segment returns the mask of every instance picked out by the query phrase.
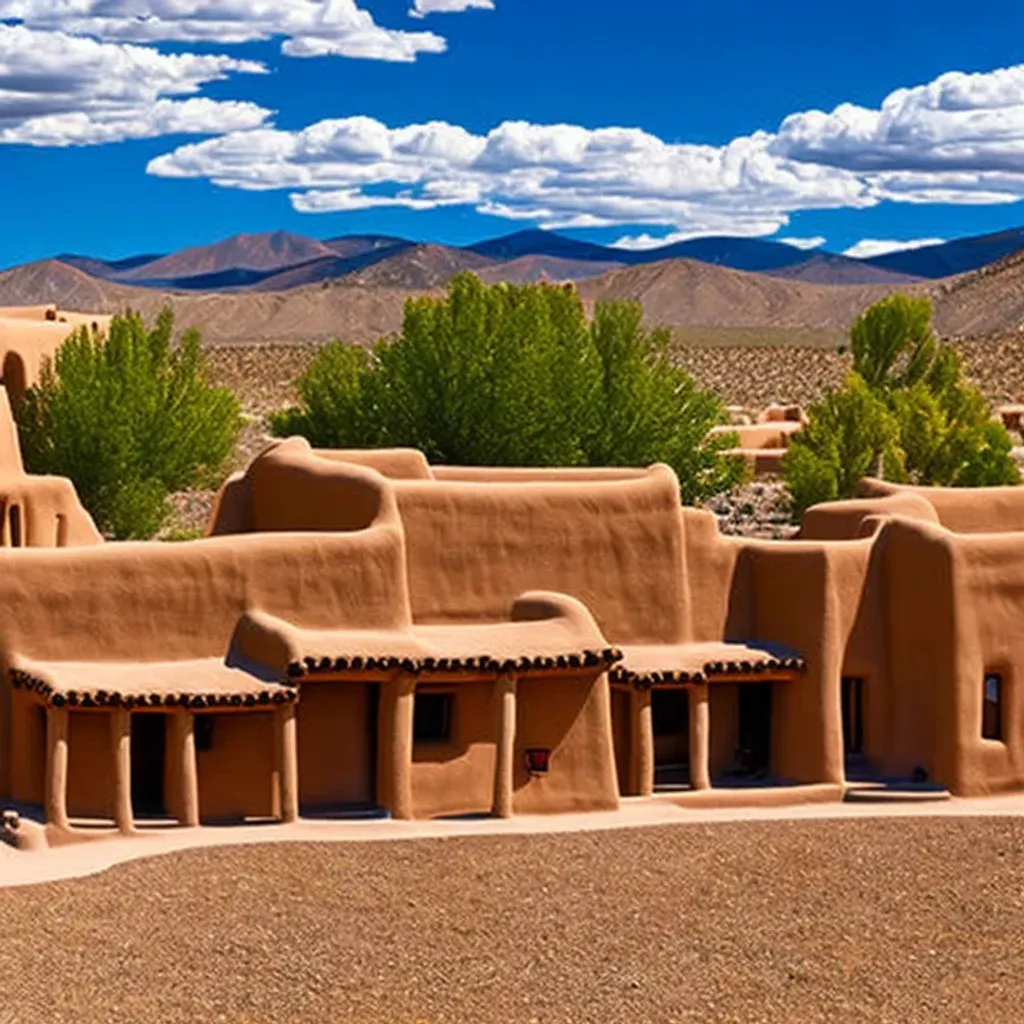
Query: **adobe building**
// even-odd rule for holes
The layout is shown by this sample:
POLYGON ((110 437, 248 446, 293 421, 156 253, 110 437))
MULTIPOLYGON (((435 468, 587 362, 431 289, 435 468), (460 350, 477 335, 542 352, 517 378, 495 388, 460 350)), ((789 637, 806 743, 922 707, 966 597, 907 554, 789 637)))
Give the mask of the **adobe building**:
POLYGON ((617 470, 474 469, 432 466, 417 451, 317 451, 295 438, 274 444, 221 488, 205 539, 177 544, 103 542, 80 507, 60 546, 30 530, 0 553, 0 792, 11 805, 43 808, 50 843, 129 832, 158 819, 196 824, 368 813, 402 818, 575 812, 614 809, 624 797, 643 797, 689 804, 842 799, 850 773, 928 780, 965 796, 1024 788, 1024 643, 1015 621, 1024 598, 1024 488, 976 492, 919 491, 868 481, 862 500, 812 508, 792 542, 722 537, 711 514, 680 506, 677 478, 666 466, 617 470))
POLYGON ((26 389, 36 381, 44 360, 52 357, 63 342, 77 329, 84 326, 98 332, 105 331, 109 326, 111 316, 87 313, 76 313, 60 310, 55 304, 35 306, 0 306, 0 379, 5 387, 9 401, 17 403, 26 389))
POLYGON ((727 450, 727 454, 744 459, 753 477, 776 476, 782 474, 782 462, 793 436, 804 429, 808 421, 805 411, 799 405, 771 405, 753 418, 745 411, 737 407, 728 407, 732 423, 713 427, 709 436, 737 435, 737 446, 727 450))

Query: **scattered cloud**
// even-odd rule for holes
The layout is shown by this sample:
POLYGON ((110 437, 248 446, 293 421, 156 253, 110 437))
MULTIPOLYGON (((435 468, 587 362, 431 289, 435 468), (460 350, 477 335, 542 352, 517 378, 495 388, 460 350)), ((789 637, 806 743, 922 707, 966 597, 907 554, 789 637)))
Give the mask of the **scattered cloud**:
POLYGON ((754 235, 772 234, 787 223, 789 210, 872 205, 876 200, 855 174, 793 162, 768 155, 769 135, 741 138, 723 147, 669 144, 641 130, 625 128, 586 129, 578 126, 505 122, 483 136, 441 121, 392 128, 367 117, 323 121, 297 132, 269 130, 235 133, 180 148, 149 163, 149 173, 174 178, 206 178, 222 186, 250 189, 289 188, 295 209, 321 212, 401 205, 417 210, 467 203, 483 213, 555 227, 665 224, 677 227, 677 237, 720 232, 754 235))
POLYGON ((111 42, 151 43, 170 42, 232 44, 283 38, 282 52, 291 57, 339 56, 387 61, 412 62, 422 53, 436 54, 445 52, 446 40, 433 32, 390 29, 378 25, 368 11, 358 7, 355 0, 0 0, 0 20, 16 21, 31 29, 60 32, 111 42))
POLYGON ((944 244, 946 239, 938 238, 924 238, 913 240, 904 241, 873 239, 864 239, 844 251, 843 255, 854 258, 866 259, 891 253, 944 244))
POLYGON ((414 0, 414 6, 409 12, 410 16, 421 18, 431 13, 457 13, 472 9, 495 10, 494 0, 414 0))
POLYGON ((975 74, 948 72, 928 84, 892 91, 877 110, 842 103, 830 113, 816 110, 793 114, 783 121, 770 149, 775 154, 807 163, 833 167, 868 176, 886 197, 901 201, 961 203, 1015 201, 1024 195, 1024 65, 975 74))
MULTIPOLYGON (((640 129, 624 127, 589 129, 574 125, 507 121, 481 136, 442 121, 394 128, 365 117, 320 122, 298 132, 235 133, 186 146, 151 162, 149 172, 162 176, 207 178, 229 188, 288 189, 295 209, 320 212, 391 206, 420 209, 467 204, 486 214, 553 227, 657 225, 666 231, 624 235, 616 244, 623 248, 651 248, 703 234, 770 236, 785 228, 794 211, 870 207, 882 202, 984 204, 1016 202, 1024 197, 1024 65, 983 74, 950 73, 917 88, 896 90, 875 110, 844 103, 830 113, 808 111, 787 116, 775 133, 759 132, 716 146, 666 142, 640 129)), ((420 10, 468 6, 461 0, 420 0, 420 10)), ((783 239, 807 250, 822 244, 818 239, 783 239)))
POLYGON ((773 240, 783 244, 786 244, 801 250, 813 250, 819 248, 824 245, 827 240, 824 236, 816 236, 814 237, 780 237, 773 240))
POLYGON ((93 144, 177 133, 210 134, 250 130, 265 123, 271 112, 249 102, 216 101, 196 95, 205 84, 236 74, 256 74, 266 72, 262 64, 218 55, 162 54, 148 47, 103 43, 90 39, 0 24, 0 143, 21 143, 38 146, 59 146, 93 144))

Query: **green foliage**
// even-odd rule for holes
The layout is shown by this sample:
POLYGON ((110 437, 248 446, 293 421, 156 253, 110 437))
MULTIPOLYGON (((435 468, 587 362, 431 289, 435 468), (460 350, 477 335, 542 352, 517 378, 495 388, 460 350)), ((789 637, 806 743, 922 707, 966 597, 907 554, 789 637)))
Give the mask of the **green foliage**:
POLYGON ((1008 431, 994 419, 982 393, 965 379, 961 357, 952 347, 937 343, 931 327, 931 304, 928 299, 893 295, 872 306, 854 324, 850 333, 855 366, 842 391, 831 393, 809 411, 809 429, 795 437, 783 463, 797 515, 816 502, 853 496, 859 477, 880 473, 890 480, 928 485, 975 486, 1015 484, 1020 482, 1008 431))
POLYGON ((887 392, 910 386, 924 380, 936 357, 937 346, 931 327, 932 306, 929 299, 896 294, 875 303, 856 320, 851 329, 851 344, 854 360, 854 369, 874 392, 887 392))
POLYGON ((231 392, 208 384, 198 332, 187 332, 173 345, 173 315, 165 310, 150 331, 136 314, 114 318, 106 338, 83 328, 73 334, 43 367, 38 384, 29 390, 14 410, 27 471, 68 476, 101 530, 120 539, 150 537, 167 518, 167 494, 187 487, 213 483, 219 470, 234 447, 242 423, 238 400, 231 392))
POLYGON ((813 504, 851 497, 861 477, 874 474, 881 460, 890 473, 901 473, 901 454, 898 443, 899 427, 895 417, 858 374, 851 372, 843 389, 830 392, 810 412, 810 421, 804 432, 795 436, 783 459, 783 469, 792 499, 794 511, 798 516, 813 504))
POLYGON ((336 343, 323 349, 299 382, 300 405, 271 418, 277 435, 300 434, 323 447, 408 445, 421 448, 432 462, 473 465, 636 465, 665 461, 679 474, 684 500, 693 501, 727 487, 742 478, 743 465, 719 453, 736 439, 706 437, 723 412, 719 401, 668 360, 668 332, 644 330, 638 304, 599 303, 591 325, 573 287, 485 285, 471 273, 454 278, 445 299, 423 298, 407 302, 401 335, 379 342, 370 353, 336 343))

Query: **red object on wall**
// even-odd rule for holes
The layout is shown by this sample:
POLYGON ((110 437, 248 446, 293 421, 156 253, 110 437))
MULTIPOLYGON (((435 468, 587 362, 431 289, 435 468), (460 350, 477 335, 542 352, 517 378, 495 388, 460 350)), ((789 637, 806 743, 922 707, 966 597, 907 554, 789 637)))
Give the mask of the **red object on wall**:
POLYGON ((532 775, 536 775, 547 774, 549 769, 550 755, 550 748, 530 748, 525 751, 525 762, 527 771, 532 775))

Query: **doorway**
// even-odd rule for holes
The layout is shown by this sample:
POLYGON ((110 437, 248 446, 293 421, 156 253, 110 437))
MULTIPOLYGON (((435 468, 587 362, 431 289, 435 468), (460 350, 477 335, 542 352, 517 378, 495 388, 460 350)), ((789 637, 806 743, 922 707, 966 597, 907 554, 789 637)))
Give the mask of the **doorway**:
POLYGON ((654 743, 655 788, 665 790, 688 788, 690 784, 689 755, 689 694, 685 689, 655 689, 651 691, 652 710, 652 727, 654 743))
POLYGON ((358 817, 373 813, 377 807, 377 726, 380 685, 371 683, 318 682, 307 685, 298 708, 300 804, 304 817, 358 817))
POLYGON ((161 713, 136 713, 131 714, 131 795, 133 811, 136 817, 159 817, 166 814, 165 793, 166 725, 167 716, 161 713))
POLYGON ((739 686, 737 763, 742 775, 749 778, 761 778, 769 773, 771 764, 772 706, 773 687, 771 682, 743 684, 739 686))
POLYGON ((864 679, 860 677, 843 677, 841 681, 842 719, 844 754, 846 758, 856 758, 864 755, 864 679))

